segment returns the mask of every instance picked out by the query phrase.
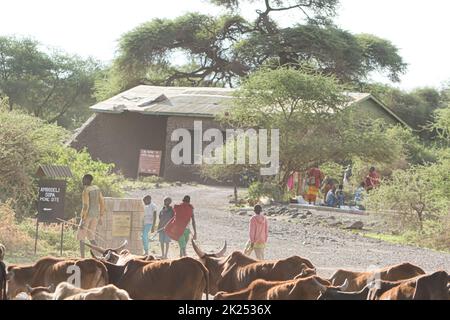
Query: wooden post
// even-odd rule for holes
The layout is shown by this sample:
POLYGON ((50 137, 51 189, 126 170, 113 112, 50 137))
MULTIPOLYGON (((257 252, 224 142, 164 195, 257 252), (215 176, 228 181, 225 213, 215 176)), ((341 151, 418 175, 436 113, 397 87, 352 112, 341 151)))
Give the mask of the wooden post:
POLYGON ((36 218, 36 224, 35 237, 35 241, 34 254, 38 253, 37 252, 37 248, 38 236, 39 224, 39 220, 40 219, 36 218))
POLYGON ((60 247, 60 256, 62 256, 63 250, 63 244, 64 228, 64 222, 62 222, 61 225, 61 232, 60 247))

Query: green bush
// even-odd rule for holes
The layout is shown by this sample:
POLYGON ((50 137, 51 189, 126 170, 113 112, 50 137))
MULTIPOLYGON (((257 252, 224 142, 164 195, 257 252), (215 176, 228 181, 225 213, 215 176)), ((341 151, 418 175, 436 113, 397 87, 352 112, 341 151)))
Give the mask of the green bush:
POLYGON ((68 131, 58 126, 49 124, 35 117, 21 113, 5 111, 0 108, 0 202, 11 200, 11 207, 17 214, 17 218, 33 217, 36 211, 35 204, 37 193, 37 181, 35 174, 39 165, 52 164, 69 166, 74 176, 68 180, 68 187, 66 195, 66 218, 71 218, 81 211, 81 196, 83 188, 81 181, 82 176, 87 173, 91 173, 95 178, 94 183, 101 188, 105 196, 121 196, 121 185, 122 177, 112 173, 113 165, 93 160, 86 151, 79 152, 63 144, 69 135, 68 131))
POLYGON ((391 180, 384 180, 380 187, 370 192, 365 200, 366 207, 370 210, 383 213, 388 218, 388 222, 399 230, 413 243, 429 247, 450 250, 450 200, 449 196, 450 192, 450 157, 442 156, 436 163, 422 166, 414 166, 406 170, 394 170, 391 180))
POLYGON ((49 157, 68 135, 67 131, 57 126, 47 124, 40 119, 17 112, 0 111, 0 201, 5 201, 8 199, 13 199, 12 206, 19 216, 29 215, 33 211, 36 194, 36 181, 34 175, 37 171, 38 165, 42 163, 44 159, 49 157))
POLYGON ((248 195, 251 200, 258 200, 262 197, 268 197, 277 201, 282 201, 286 200, 286 195, 283 191, 278 184, 271 182, 262 182, 258 181, 251 184, 248 189, 248 195))
POLYGON ((52 159, 47 159, 49 163, 68 166, 72 170, 73 177, 68 180, 66 199, 66 218, 69 219, 79 215, 81 211, 81 201, 83 189, 82 178, 87 173, 94 175, 94 184, 101 188, 104 197, 117 197, 122 195, 122 190, 121 185, 123 180, 122 176, 113 173, 114 164, 106 164, 102 162, 93 160, 87 151, 83 150, 78 152, 74 149, 60 146, 53 155, 52 159))

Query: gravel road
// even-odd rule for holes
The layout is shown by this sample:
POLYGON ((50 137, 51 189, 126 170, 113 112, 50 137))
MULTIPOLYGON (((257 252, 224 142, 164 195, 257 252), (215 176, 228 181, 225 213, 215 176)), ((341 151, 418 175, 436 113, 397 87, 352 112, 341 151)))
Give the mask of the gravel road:
MULTIPOLYGON (((398 245, 364 237, 351 232, 332 227, 319 222, 328 219, 335 219, 352 221, 356 216, 337 213, 319 212, 312 210, 312 214, 306 219, 292 219, 287 216, 269 216, 269 242, 266 251, 266 259, 281 259, 295 254, 309 259, 317 267, 319 275, 327 277, 339 268, 362 271, 375 267, 380 267, 405 262, 409 262, 417 265, 429 272, 443 269, 450 273, 450 254, 442 253, 410 246, 398 245)), ((198 233, 198 242, 205 251, 217 251, 226 240, 228 244, 228 252, 236 250, 243 250, 248 237, 248 227, 249 215, 242 212, 231 212, 229 201, 232 192, 231 188, 226 187, 181 185, 142 191, 133 191, 129 195, 133 197, 141 197, 145 194, 151 194, 156 204, 160 206, 165 196, 170 196, 175 203, 179 203, 185 194, 190 195, 192 203, 195 209, 198 233)), ((171 246, 170 257, 176 258, 177 253, 176 244, 171 246)), ((153 252, 159 253, 158 245, 156 241, 152 245, 153 252)), ((188 249, 188 255, 196 256, 189 244, 188 249)), ((367 217, 358 217, 359 219, 371 219, 367 217)))

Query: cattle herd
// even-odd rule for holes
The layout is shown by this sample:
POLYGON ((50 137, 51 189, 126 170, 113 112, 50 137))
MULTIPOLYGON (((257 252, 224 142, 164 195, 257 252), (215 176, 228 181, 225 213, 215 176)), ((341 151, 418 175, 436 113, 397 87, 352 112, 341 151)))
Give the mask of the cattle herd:
POLYGON ((215 300, 450 300, 450 277, 446 271, 438 271, 428 275, 420 267, 407 263, 399 264, 368 272, 355 272, 347 270, 337 270, 329 280, 316 275, 316 268, 309 260, 296 256, 274 261, 258 261, 236 251, 226 256, 226 243, 218 253, 206 253, 193 241, 191 242, 198 258, 186 257, 173 260, 161 260, 151 256, 141 256, 132 254, 125 249, 126 243, 117 248, 107 249, 87 244, 91 249, 92 259, 72 259, 45 257, 30 265, 11 265, 6 267, 3 261, 5 254, 5 247, 0 244, 0 299, 51 300, 200 300, 213 295, 215 300), (77 273, 79 282, 76 286, 70 283, 77 280, 77 273))

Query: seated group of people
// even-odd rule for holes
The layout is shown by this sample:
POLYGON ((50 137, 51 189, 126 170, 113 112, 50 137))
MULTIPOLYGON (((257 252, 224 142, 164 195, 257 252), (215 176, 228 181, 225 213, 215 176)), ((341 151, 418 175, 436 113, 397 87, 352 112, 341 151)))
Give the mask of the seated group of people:
MULTIPOLYGON (((325 205, 329 207, 337 207, 339 208, 345 205, 344 187, 341 183, 336 189, 336 184, 332 184, 331 187, 326 194, 325 199, 325 205)), ((364 209, 361 203, 362 203, 363 194, 365 190, 365 184, 366 183, 362 182, 355 192, 354 199, 354 205, 360 209, 364 209)))

